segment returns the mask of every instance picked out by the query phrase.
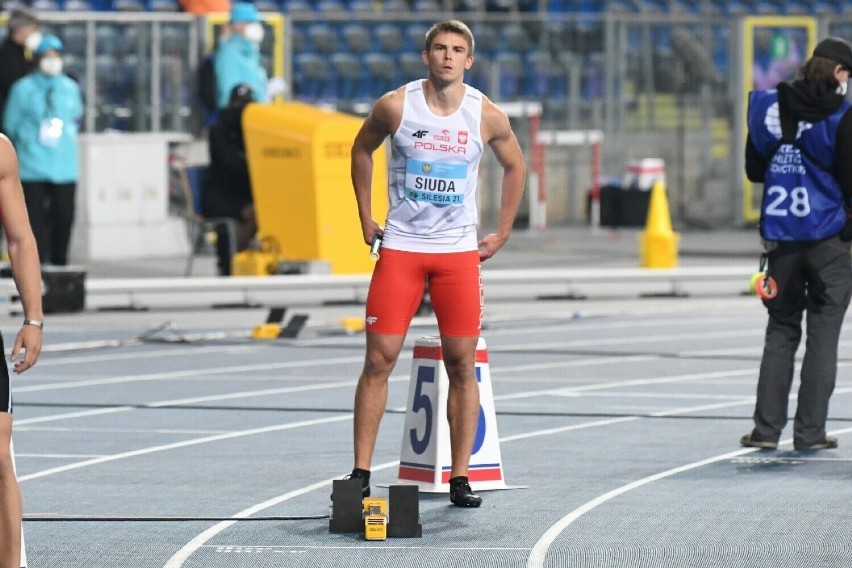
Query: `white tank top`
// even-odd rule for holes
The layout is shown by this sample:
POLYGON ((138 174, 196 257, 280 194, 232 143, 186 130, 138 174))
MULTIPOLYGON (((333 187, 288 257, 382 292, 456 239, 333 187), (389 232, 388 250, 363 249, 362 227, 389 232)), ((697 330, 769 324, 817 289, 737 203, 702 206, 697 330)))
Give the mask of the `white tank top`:
POLYGON ((389 173, 389 210, 385 226, 383 247, 414 252, 463 252, 477 249, 477 210, 475 198, 479 165, 483 149, 480 129, 483 93, 467 85, 462 103, 450 116, 436 116, 429 108, 425 99, 422 79, 406 84, 401 124, 391 138, 392 152, 389 173))

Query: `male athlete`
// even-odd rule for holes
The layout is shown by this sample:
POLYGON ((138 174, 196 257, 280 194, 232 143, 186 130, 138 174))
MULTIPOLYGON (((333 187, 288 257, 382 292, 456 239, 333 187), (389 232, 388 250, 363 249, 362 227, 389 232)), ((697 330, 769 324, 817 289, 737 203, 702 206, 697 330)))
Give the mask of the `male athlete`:
POLYGON ((426 33, 423 60, 429 71, 426 79, 411 82, 380 97, 359 132, 352 147, 352 177, 364 240, 370 245, 376 237, 383 238, 383 250, 372 277, 366 308, 366 357, 355 395, 354 426, 354 468, 349 477, 361 479, 363 496, 368 496, 371 461, 379 426, 386 405, 389 376, 399 356, 411 320, 421 300, 426 282, 440 331, 443 359, 449 379, 447 410, 451 442, 452 468, 450 482, 450 500, 459 507, 479 507, 482 499, 471 490, 467 476, 479 411, 479 392, 475 374, 475 355, 483 311, 480 262, 492 257, 508 240, 523 191, 525 170, 523 154, 505 113, 479 91, 463 83, 464 72, 473 65, 474 39, 468 27, 457 19, 437 23, 426 33), (475 195, 480 160, 485 143, 490 146, 503 170, 501 207, 497 231, 478 240, 475 195), (371 197, 373 153, 390 135, 392 146, 389 180, 389 210, 384 229, 372 218, 371 197))

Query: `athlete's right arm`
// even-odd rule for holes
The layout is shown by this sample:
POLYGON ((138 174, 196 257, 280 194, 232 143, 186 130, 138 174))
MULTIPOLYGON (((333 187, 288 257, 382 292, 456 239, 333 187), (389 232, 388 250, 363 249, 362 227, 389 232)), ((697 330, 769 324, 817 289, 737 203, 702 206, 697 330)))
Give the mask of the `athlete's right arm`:
POLYGON ((373 154, 381 145, 387 137, 395 132, 401 119, 404 92, 398 89, 382 96, 376 103, 355 138, 351 152, 351 177, 356 199, 365 244, 372 244, 374 236, 382 234, 382 229, 372 216, 371 201, 373 166, 373 154))

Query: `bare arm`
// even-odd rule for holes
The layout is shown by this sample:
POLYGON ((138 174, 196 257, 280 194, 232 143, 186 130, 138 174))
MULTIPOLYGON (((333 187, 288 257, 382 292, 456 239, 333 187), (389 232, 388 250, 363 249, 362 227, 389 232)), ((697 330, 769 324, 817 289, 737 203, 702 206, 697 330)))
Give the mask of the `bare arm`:
POLYGON ((503 170, 500 213, 497 232, 485 236, 479 242, 480 257, 483 261, 491 257, 508 241, 520 203, 523 194, 526 168, 522 151, 505 113, 486 98, 483 102, 482 117, 483 140, 489 144, 503 170))
MULTIPOLYGON (((4 136, 0 135, 0 219, 6 236, 13 275, 22 303, 25 319, 43 321, 41 293, 41 279, 40 264, 35 240, 29 222, 18 172, 18 165, 15 151, 10 141, 4 136)), ((11 353, 15 372, 22 372, 35 365, 42 347, 42 329, 32 325, 23 325, 17 335, 11 353), (23 359, 18 358, 23 347, 25 351, 23 359)))
POLYGON ((399 90, 387 93, 378 100, 356 136, 351 152, 351 178, 355 193, 364 241, 370 245, 375 235, 382 235, 382 229, 372 216, 371 203, 373 164, 373 154, 381 145, 387 137, 395 132, 401 119, 404 90, 399 90))

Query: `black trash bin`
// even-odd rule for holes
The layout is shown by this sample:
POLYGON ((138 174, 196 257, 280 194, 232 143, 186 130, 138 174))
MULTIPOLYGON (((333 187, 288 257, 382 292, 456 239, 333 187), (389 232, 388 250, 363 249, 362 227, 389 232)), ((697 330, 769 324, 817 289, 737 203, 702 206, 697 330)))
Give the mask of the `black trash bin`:
MULTIPOLYGON (((641 190, 636 188, 624 188, 616 180, 600 186, 600 225, 607 227, 644 227, 646 223, 647 212, 650 195, 650 191, 641 190)), ((591 189, 587 194, 587 218, 591 223, 591 189)))

